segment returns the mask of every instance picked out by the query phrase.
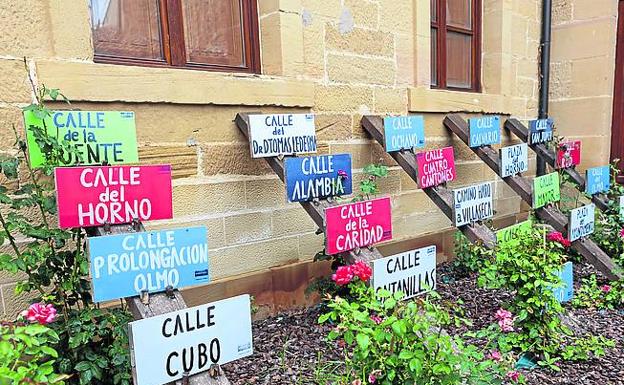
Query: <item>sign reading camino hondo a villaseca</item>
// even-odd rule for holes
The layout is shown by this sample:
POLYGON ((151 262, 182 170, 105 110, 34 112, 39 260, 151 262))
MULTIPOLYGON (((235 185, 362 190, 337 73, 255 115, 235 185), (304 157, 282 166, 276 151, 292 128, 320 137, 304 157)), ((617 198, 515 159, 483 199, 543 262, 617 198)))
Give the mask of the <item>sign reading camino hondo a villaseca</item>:
POLYGON ((436 186, 447 182, 452 181, 456 178, 456 171, 454 159, 454 152, 453 147, 447 147, 418 153, 417 152, 416 157, 418 169, 418 187, 425 188, 436 186))
POLYGON ((489 182, 453 190, 454 204, 453 209, 454 225, 458 227, 489 218, 493 217, 493 197, 492 184, 489 182))
POLYGON ((304 153, 315 153, 317 149, 314 114, 272 114, 270 115, 249 115, 249 139, 252 158, 270 157, 281 155, 288 155, 304 153))
POLYGON ((390 152, 399 151, 403 149, 423 148, 425 144, 424 125, 424 120, 422 116, 401 116, 397 117, 384 117, 384 139, 386 152, 390 152))
POLYGON ((500 116, 484 116, 486 117, 473 118, 469 119, 469 147, 479 147, 479 146, 496 144, 500 143, 500 116))
POLYGON ((590 195, 594 195, 594 194, 608 191, 610 188, 610 166, 600 166, 598 167, 590 168, 586 170, 586 185, 585 192, 590 195))
POLYGON ((373 263, 373 280, 372 284, 376 291, 380 289, 384 289, 394 293, 401 291, 404 295, 403 299, 408 299, 431 290, 435 290, 436 282, 436 245, 408 251, 387 257, 375 260, 373 263))
POLYGON ((528 145, 525 143, 515 145, 501 148, 499 151, 500 155, 500 176, 503 178, 528 171, 528 145))
POLYGON ((171 165, 152 165, 150 166, 103 166, 81 167, 59 167, 54 169, 59 222, 60 228, 100 226, 107 223, 112 224, 131 223, 135 218, 142 221, 172 218, 173 211, 172 204, 171 165))
POLYGON ((336 154, 334 155, 328 155, 304 157, 289 157, 284 159, 284 170, 287 199, 291 202, 301 202, 335 196, 348 195, 352 193, 352 179, 351 154, 336 154))

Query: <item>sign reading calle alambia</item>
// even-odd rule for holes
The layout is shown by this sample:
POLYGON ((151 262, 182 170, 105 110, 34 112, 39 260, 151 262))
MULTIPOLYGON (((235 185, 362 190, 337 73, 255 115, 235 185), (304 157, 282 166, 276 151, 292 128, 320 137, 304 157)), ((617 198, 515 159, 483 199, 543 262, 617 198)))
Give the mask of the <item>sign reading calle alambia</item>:
POLYGON ((152 166, 104 166, 82 167, 58 167, 54 169, 59 222, 61 228, 100 226, 107 223, 112 224, 131 223, 135 218, 141 221, 172 218, 172 198, 171 165, 154 165, 152 166))
POLYGON ((402 116, 398 117, 384 117, 384 136, 386 152, 392 152, 407 149, 419 148, 424 147, 425 142, 424 127, 424 120, 422 116, 402 116))
POLYGON ((453 147, 448 147, 417 153, 416 157, 418 169, 418 187, 425 188, 436 186, 447 182, 452 181, 456 178, 456 172, 454 160, 454 152, 453 147))
POLYGON ((574 241, 583 237, 586 237, 594 232, 595 214, 595 206, 593 203, 578 208, 572 209, 569 214, 568 237, 569 241, 574 241))
POLYGON ((285 159, 284 164, 287 199, 291 202, 301 202, 335 196, 348 195, 352 193, 352 179, 351 154, 338 154, 336 155, 328 155, 305 157, 289 157, 285 159))
POLYGON ((136 321, 129 323, 130 342, 133 366, 134 385, 156 385, 169 383, 182 378, 185 373, 191 376, 209 369, 212 364, 221 365, 253 354, 250 306, 250 295, 239 296, 136 321))
POLYGON ((435 290, 436 280, 436 245, 408 251, 373 261, 373 286, 375 290, 384 289, 394 293, 400 290, 404 295, 403 299, 408 299, 431 290, 435 290))
POLYGON ((392 239, 391 202, 389 196, 376 199, 329 207, 325 209, 326 233, 326 254, 331 255, 352 250, 358 247, 369 246, 384 241, 392 239))
POLYGON ((273 114, 271 115, 249 115, 249 133, 251 154, 253 158, 269 157, 283 155, 288 155, 304 153, 315 153, 317 149, 314 115, 310 114, 273 114))
POLYGON ((528 146, 525 142, 520 144, 501 148, 499 151, 500 153, 500 176, 503 178, 528 171, 528 146))
POLYGON ((469 147, 479 147, 479 146, 496 144, 500 143, 500 116, 484 116, 486 117, 473 118, 469 119, 469 147))
POLYGON ((455 226, 458 227, 489 218, 493 217, 493 203, 492 184, 489 182, 453 190, 454 204, 453 214, 455 221, 455 226))

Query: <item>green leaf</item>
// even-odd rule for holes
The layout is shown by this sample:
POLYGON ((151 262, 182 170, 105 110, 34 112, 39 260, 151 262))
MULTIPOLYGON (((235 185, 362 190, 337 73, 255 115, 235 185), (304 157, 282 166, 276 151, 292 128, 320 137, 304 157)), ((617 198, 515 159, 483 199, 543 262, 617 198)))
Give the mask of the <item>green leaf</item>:
POLYGON ((360 333, 359 332, 356 336, 356 338, 357 342, 361 349, 366 350, 370 345, 370 338, 368 335, 360 333))

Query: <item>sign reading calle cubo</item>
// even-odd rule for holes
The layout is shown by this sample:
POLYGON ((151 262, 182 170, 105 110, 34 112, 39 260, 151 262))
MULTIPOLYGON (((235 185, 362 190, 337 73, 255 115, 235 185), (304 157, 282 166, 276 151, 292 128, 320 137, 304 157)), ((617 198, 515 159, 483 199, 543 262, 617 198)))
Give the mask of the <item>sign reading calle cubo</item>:
POLYGON ((479 146, 496 144, 500 143, 500 116, 484 116, 486 117, 474 118, 469 119, 469 147, 479 147, 479 146))
POLYGON ((134 385, 156 385, 169 383, 182 378, 186 372, 190 376, 210 369, 211 364, 224 364, 251 355, 253 351, 252 340, 250 301, 248 294, 139 320, 129 323, 130 342, 133 366, 134 385))
POLYGON ((155 292, 164 291, 169 286, 176 289, 209 282, 209 272, 207 234, 206 227, 192 227, 181 229, 131 233, 88 238, 88 244, 94 300, 99 302, 140 295, 143 292, 155 292))
POLYGON ((561 279, 563 286, 561 287, 553 288, 553 293, 558 301, 562 303, 570 301, 573 297, 574 290, 573 281, 573 264, 570 260, 563 265, 561 269, 558 273, 558 277, 561 279))
POLYGON ((408 251, 373 261, 373 286, 375 290, 384 289, 394 293, 401 291, 404 295, 403 299, 408 299, 431 290, 435 290, 436 280, 436 245, 408 251))
POLYGON ((594 232, 595 212, 595 206, 593 203, 578 208, 572 209, 569 214, 568 237, 569 241, 574 241, 583 237, 586 237, 594 232))
POLYGON ((389 196, 376 199, 329 207, 325 209, 326 233, 326 254, 331 255, 352 250, 358 247, 369 246, 384 241, 392 239, 391 202, 389 196))
POLYGON ((544 206, 550 203, 556 202, 560 200, 559 174, 556 172, 536 177, 533 180, 533 208, 536 209, 544 206))
POLYGON ((399 117, 384 117, 384 124, 385 148, 388 153, 389 152, 399 151, 403 149, 423 148, 425 144, 424 125, 424 120, 422 116, 401 116, 399 117))
POLYGON ((515 145, 501 148, 500 151, 500 173, 502 178, 528 171, 528 145, 525 143, 515 145))
POLYGON ((131 223, 135 218, 141 221, 172 218, 172 198, 171 165, 154 165, 152 166, 103 166, 81 167, 59 167, 54 169, 59 222, 60 228, 100 226, 106 223, 113 224, 131 223))
POLYGON ((454 204, 453 216, 455 220, 455 226, 458 227, 489 218, 493 217, 493 197, 492 184, 489 182, 453 190, 454 204))
POLYGON ((546 119, 542 119, 532 120, 529 123, 529 133, 528 140, 530 144, 546 143, 553 139, 553 120, 550 118, 546 119))
POLYGON ((445 148, 432 150, 418 153, 416 157, 418 169, 418 184, 420 188, 426 188, 436 186, 454 180, 456 176, 456 172, 454 160, 454 152, 453 147, 447 147, 445 148))
POLYGON ((301 202, 335 196, 348 195, 352 193, 352 179, 351 154, 338 154, 336 155, 328 155, 305 157, 290 157, 286 158, 284 163, 287 198, 289 202, 301 202))
POLYGON ((561 169, 565 168, 569 168, 580 164, 581 156, 581 142, 582 141, 578 140, 573 141, 563 142, 559 144, 556 155, 556 168, 561 169))
POLYGON ((315 128, 314 115, 310 114, 273 114, 269 115, 249 115, 249 133, 251 154, 253 158, 269 157, 281 155, 287 155, 305 153, 315 153, 317 149, 315 128))
POLYGON ((497 242, 499 246, 508 244, 511 240, 517 239, 530 232, 532 228, 532 220, 527 220, 522 222, 521 222, 496 231, 497 242))
POLYGON ((586 185, 585 192, 590 195, 594 195, 594 194, 608 191, 610 188, 610 166, 601 166, 599 167, 590 168, 586 170, 586 185))
POLYGON ((80 154, 79 160, 74 153, 62 153, 60 166, 65 165, 72 165, 78 163, 92 165, 100 165, 104 163, 113 164, 134 163, 138 162, 138 156, 135 123, 135 116, 133 112, 108 111, 55 111, 49 116, 44 119, 37 118, 32 111, 24 111, 24 117, 30 163, 32 167, 39 167, 44 163, 44 159, 33 132, 36 127, 45 128, 48 135, 57 138, 58 142, 66 141, 76 148, 78 154, 80 154))

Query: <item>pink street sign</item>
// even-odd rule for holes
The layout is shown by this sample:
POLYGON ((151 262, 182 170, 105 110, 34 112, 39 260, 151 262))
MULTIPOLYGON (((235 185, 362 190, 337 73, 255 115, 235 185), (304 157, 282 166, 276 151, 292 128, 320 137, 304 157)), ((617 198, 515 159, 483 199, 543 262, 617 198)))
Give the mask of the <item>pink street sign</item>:
POLYGON ((580 164, 581 156, 581 140, 574 140, 576 141, 563 142, 559 143, 559 146, 557 150, 556 168, 560 169, 572 167, 580 164))
POLYGON ((438 149, 417 153, 416 157, 418 168, 418 184, 420 188, 426 188, 436 186, 443 183, 454 180, 456 176, 456 172, 454 160, 454 152, 453 147, 445 147, 447 148, 438 149))
POLYGON ((352 250, 356 248, 372 245, 392 238, 391 202, 389 197, 370 200, 325 208, 326 232, 326 253, 330 255, 352 250))
POLYGON ((100 226, 106 223, 114 224, 129 223, 135 218, 141 220, 172 219, 172 198, 171 165, 156 165, 154 166, 104 166, 82 167, 59 167, 55 169, 55 177, 59 223, 60 228, 100 226))

